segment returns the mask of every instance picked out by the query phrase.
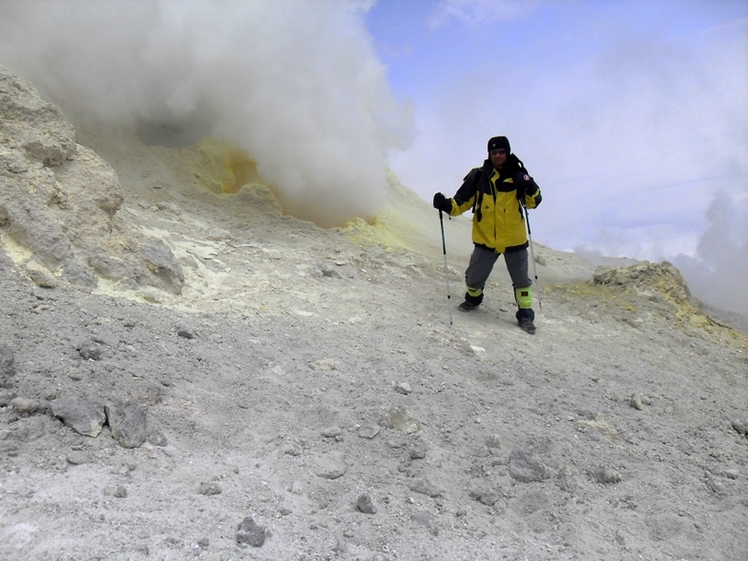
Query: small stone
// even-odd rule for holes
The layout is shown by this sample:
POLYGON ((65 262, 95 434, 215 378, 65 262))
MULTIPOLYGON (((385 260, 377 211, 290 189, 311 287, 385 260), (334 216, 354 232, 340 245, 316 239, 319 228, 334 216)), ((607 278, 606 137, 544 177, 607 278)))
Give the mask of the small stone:
POLYGON ((148 556, 149 554, 149 549, 147 544, 137 544, 139 545, 134 545, 132 549, 134 552, 143 556, 148 556))
POLYGON ((166 437, 161 430, 157 429, 149 429, 147 439, 148 442, 154 446, 163 447, 167 446, 168 442, 166 437))
POLYGON ((406 382, 393 382, 393 388, 396 392, 405 395, 409 395, 412 391, 411 386, 406 382))
POLYGON ((322 436, 329 438, 334 438, 340 436, 343 432, 342 428, 336 426, 332 426, 326 428, 321 431, 322 436))
POLYGON ((731 424, 732 428, 738 432, 739 434, 744 435, 748 434, 748 420, 733 420, 731 424))
POLYGON ((420 511, 412 514, 412 520, 426 527, 433 536, 438 536, 439 532, 438 525, 435 518, 432 514, 427 512, 420 511))
POLYGON ((592 474, 595 479, 600 483, 606 484, 610 484, 619 483, 621 480, 621 475, 614 469, 602 466, 595 469, 592 474))
POLYGON ((53 415, 62 419, 64 423, 72 428, 77 432, 84 435, 95 437, 99 435, 106 420, 106 416, 104 410, 104 403, 98 400, 80 399, 69 397, 63 397, 50 402, 51 411, 53 415))
POLYGON ((479 488, 470 492, 471 498, 477 500, 483 504, 489 506, 491 506, 499 500, 500 496, 498 492, 494 490, 490 489, 479 488))
POLYGON ((0 391, 0 407, 5 407, 10 405, 11 401, 17 397, 16 393, 9 391, 0 391))
POLYGON ((19 397, 15 397, 11 402, 11 406, 20 414, 29 414, 35 412, 39 408, 39 404, 36 400, 19 397))
POLYGON ((395 407, 386 414, 382 420, 384 425, 403 432, 407 434, 412 434, 418 432, 419 428, 419 422, 411 412, 404 408, 399 407, 395 407))
POLYGON ((202 482, 198 489, 198 494, 209 496, 221 494, 222 490, 220 486, 216 483, 212 482, 202 482))
POLYGON ((207 538, 202 538, 197 542, 199 546, 203 548, 207 548, 210 544, 210 540, 207 538))
POLYGON ((493 490, 485 493, 481 495, 479 501, 483 504, 488 506, 492 506, 498 501, 500 497, 498 492, 493 490))
POLYGON ((88 341, 81 344, 77 349, 80 356, 85 360, 92 360, 97 361, 101 360, 103 353, 103 346, 97 343, 92 341, 88 341))
POLYGON ((361 512, 367 514, 375 514, 377 510, 370 496, 366 494, 363 494, 358 497, 356 504, 356 508, 361 512))
POLYGON ((411 448, 410 453, 410 459, 424 459, 426 456, 426 447, 422 445, 418 445, 411 448))
POLYGON ((386 442, 386 444, 389 448, 396 449, 404 448, 407 444, 407 440, 403 438, 393 437, 386 442))
POLYGON ((360 427, 358 431, 358 436, 362 438, 369 439, 373 439, 378 435, 381 430, 379 426, 375 425, 365 425, 360 427))
POLYGON ((323 359, 321 360, 313 361, 309 363, 310 368, 317 371, 325 371, 334 370, 336 367, 335 361, 332 359, 323 359))
POLYGON ((641 396, 637 393, 635 393, 630 396, 629 401, 629 405, 633 408, 637 409, 638 410, 643 410, 643 405, 641 396))
POLYGON ((237 529, 236 539, 237 543, 243 544, 247 544, 253 547, 259 548, 264 544, 266 537, 266 532, 265 528, 258 525, 255 522, 251 517, 246 517, 239 525, 237 529))
POLYGON ((303 452, 302 446, 298 443, 294 442, 290 442, 285 446, 284 451, 285 454, 296 457, 301 456, 303 452))
POLYGON ((74 465, 80 465, 88 463, 89 459, 88 454, 78 451, 74 451, 68 454, 66 459, 69 464, 74 465))
POLYGON ((557 475, 557 483, 559 488, 563 491, 570 493, 575 493, 578 487, 578 485, 571 469, 567 466, 563 466, 559 471, 557 475))
POLYGON ((727 491, 725 487, 721 482, 717 481, 711 473, 707 472, 706 477, 706 483, 709 490, 718 495, 722 496, 726 495, 727 491))
POLYGON ((410 489, 415 492, 427 495, 428 496, 434 498, 442 496, 442 491, 434 484, 427 479, 423 478, 415 481, 410 485, 410 489))
POLYGON ((126 488, 123 486, 118 486, 115 490, 113 494, 114 497, 119 498, 126 498, 128 494, 126 488))
POLYGON ((330 264, 326 263, 321 264, 317 265, 317 269, 323 277, 338 278, 340 277, 339 273, 332 268, 330 264))
POLYGON ((191 326, 183 325, 178 328, 177 332, 178 336, 189 339, 195 339, 197 335, 194 329, 191 326))
POLYGON ((486 442, 486 446, 489 448, 495 448, 497 449, 501 447, 501 439, 500 435, 496 434, 491 434, 493 435, 489 436, 486 442))
POLYGON ((315 472, 317 476, 326 479, 336 479, 343 476, 346 472, 345 457, 343 452, 339 451, 332 451, 316 459, 316 468, 315 472))
POLYGON ((723 475, 727 478, 732 480, 736 480, 739 478, 739 474, 738 470, 732 469, 728 469, 723 472, 723 475))
POLYGON ((550 475, 549 470, 541 460, 535 456, 522 450, 513 450, 509 457, 509 473, 512 478, 518 481, 526 483, 531 482, 538 482, 548 478, 550 475))
POLYGON ((114 401, 106 404, 105 409, 107 417, 113 436, 120 446, 127 448, 136 448, 140 446, 145 442, 147 434, 147 423, 145 410, 136 402, 132 400, 126 400, 122 401, 114 401))

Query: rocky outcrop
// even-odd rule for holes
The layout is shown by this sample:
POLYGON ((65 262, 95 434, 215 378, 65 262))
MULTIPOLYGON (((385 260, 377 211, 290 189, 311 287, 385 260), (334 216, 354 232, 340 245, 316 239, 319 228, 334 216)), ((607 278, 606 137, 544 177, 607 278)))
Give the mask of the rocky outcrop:
POLYGON ((184 277, 180 264, 163 241, 146 236, 126 225, 116 214, 124 201, 123 189, 112 167, 89 149, 76 144, 74 129, 57 107, 42 100, 31 84, 0 66, 0 244, 31 280, 42 287, 53 287, 61 281, 92 290, 102 278, 126 290, 149 286, 177 294, 181 293, 184 277))
POLYGON ((678 269, 666 260, 660 263, 645 262, 627 267, 597 267, 592 283, 602 285, 618 285, 635 287, 642 291, 653 290, 661 294, 674 303, 686 302, 690 300, 691 296, 687 283, 678 269))

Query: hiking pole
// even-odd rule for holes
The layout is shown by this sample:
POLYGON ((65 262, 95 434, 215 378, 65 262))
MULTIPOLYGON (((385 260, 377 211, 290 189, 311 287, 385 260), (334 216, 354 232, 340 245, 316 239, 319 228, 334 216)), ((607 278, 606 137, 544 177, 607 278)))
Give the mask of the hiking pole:
POLYGON ((530 250, 531 257, 532 261, 534 278, 537 290, 537 295, 539 310, 542 311, 542 303, 540 285, 538 279, 533 245, 532 238, 531 228, 529 220, 529 213, 526 205, 522 202, 522 207, 524 210, 525 219, 527 227, 530 250))
POLYGON ((451 326, 453 324, 451 308, 451 293, 450 289, 448 268, 445 235, 443 220, 443 212, 440 208, 439 213, 443 249, 444 261, 444 265, 447 289, 447 294, 449 317, 450 321, 449 322, 451 326))

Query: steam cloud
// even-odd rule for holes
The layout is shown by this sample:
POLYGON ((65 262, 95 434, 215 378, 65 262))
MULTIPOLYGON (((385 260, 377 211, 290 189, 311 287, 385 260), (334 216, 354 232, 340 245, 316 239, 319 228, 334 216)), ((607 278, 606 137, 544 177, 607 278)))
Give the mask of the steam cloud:
POLYGON ((679 268, 687 279, 692 292, 702 300, 721 309, 742 314, 748 314, 748 291, 746 291, 746 278, 748 278, 748 195, 743 202, 743 207, 728 194, 721 191, 713 200, 707 212, 709 226, 699 240, 695 257, 680 255, 673 260, 675 265, 679 268))
POLYGON ((242 146, 257 162, 259 173, 279 190, 291 213, 324 226, 340 225, 354 216, 371 217, 386 201, 386 157, 388 150, 405 148, 410 140, 411 118, 408 108, 392 99, 384 67, 374 53, 371 40, 364 26, 365 13, 371 3, 363 0, 258 0, 241 2, 226 0, 57 1, 31 2, 20 0, 0 3, 0 62, 28 79, 67 111, 87 111, 100 120, 135 125, 146 123, 204 132, 242 146))

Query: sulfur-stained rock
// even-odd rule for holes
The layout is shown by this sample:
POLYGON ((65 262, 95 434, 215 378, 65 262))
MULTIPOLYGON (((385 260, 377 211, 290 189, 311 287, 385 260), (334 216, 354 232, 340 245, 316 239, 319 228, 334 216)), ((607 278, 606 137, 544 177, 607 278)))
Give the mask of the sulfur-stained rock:
POLYGON ((63 281, 87 290, 95 289, 101 277, 114 286, 130 289, 149 287, 180 295, 185 277, 179 262, 163 240, 148 236, 128 226, 117 214, 124 201, 123 189, 114 170, 91 149, 76 144, 75 131, 56 106, 42 100, 32 85, 0 65, 0 165, 3 187, 0 191, 0 224, 7 236, 2 242, 20 250, 9 253, 23 272, 39 286, 53 288, 63 281))

